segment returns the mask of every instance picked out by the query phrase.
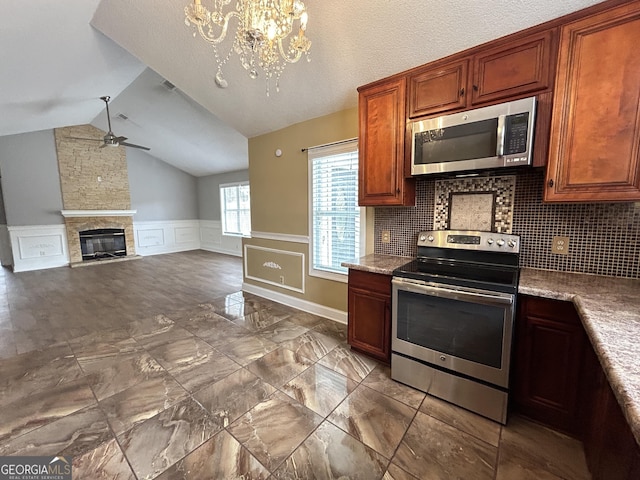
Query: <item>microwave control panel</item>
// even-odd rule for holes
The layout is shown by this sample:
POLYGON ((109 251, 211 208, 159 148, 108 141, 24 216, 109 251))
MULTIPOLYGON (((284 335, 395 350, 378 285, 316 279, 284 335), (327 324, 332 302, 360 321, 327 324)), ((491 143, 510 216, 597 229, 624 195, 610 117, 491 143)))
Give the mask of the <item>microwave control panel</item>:
POLYGON ((527 152, 527 138, 529 119, 529 112, 519 113, 520 114, 508 115, 505 119, 505 136, 504 155, 514 155, 527 152))

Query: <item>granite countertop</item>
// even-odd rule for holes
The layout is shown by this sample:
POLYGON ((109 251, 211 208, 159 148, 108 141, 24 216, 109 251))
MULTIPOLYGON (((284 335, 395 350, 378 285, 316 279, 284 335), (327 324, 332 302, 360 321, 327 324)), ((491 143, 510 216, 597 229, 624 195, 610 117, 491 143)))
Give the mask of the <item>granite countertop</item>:
MULTIPOLYGON (((587 334, 638 444, 640 445, 640 343, 636 340, 640 332, 640 280, 540 270, 523 268, 520 276, 519 293, 546 298, 573 302, 580 316, 587 334)), ((352 261, 343 263, 346 267, 370 272, 391 275, 394 269, 410 261, 411 257, 376 254, 371 254, 352 261)))

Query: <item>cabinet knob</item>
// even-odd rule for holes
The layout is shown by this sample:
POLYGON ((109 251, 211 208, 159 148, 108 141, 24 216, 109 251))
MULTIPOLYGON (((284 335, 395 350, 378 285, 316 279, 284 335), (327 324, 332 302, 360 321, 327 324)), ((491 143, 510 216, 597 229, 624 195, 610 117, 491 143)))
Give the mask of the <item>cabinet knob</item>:
POLYGON ((396 194, 400 194, 401 191, 400 188, 397 188, 396 190, 396 194))
POLYGON ((460 91, 460 95, 461 97, 464 96, 465 90, 463 87, 460 91))
POLYGON ((474 84, 473 87, 474 91, 478 91, 479 89, 479 87, 478 86, 474 84))
POLYGON ((550 188, 554 186, 554 181, 553 179, 549 179, 548 182, 548 187, 550 187, 550 188))

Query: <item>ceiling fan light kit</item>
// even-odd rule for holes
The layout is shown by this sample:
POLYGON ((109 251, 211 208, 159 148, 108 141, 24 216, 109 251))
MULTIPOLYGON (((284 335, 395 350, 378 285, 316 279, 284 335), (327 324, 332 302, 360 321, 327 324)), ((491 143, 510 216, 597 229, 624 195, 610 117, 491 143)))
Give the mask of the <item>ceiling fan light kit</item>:
POLYGON ((231 0, 212 0, 213 5, 211 10, 202 5, 202 0, 194 0, 184 8, 186 26, 195 26, 194 37, 197 31, 203 39, 212 46, 217 66, 215 81, 220 88, 226 88, 229 84, 224 77, 222 69, 233 53, 238 54, 241 63, 251 78, 258 78, 258 68, 263 71, 266 78, 266 92, 268 97, 270 79, 275 77, 276 91, 279 91, 279 80, 287 63, 296 63, 304 54, 308 61, 311 42, 305 35, 308 17, 305 5, 301 0, 239 0, 236 5, 236 10, 223 11, 231 4, 231 0), (233 36, 233 43, 225 55, 221 55, 219 47, 226 38, 232 19, 238 24, 233 36), (297 25, 297 33, 290 37, 294 30, 297 25))

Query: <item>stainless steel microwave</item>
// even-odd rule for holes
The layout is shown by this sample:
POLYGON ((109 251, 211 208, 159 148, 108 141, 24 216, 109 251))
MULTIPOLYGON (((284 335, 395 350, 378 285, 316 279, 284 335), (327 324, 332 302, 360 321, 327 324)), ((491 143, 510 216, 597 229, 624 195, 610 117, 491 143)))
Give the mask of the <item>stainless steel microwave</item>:
POLYGON ((469 171, 527 165, 531 165, 536 103, 535 96, 514 101, 414 122, 412 126, 412 151, 411 174, 416 175, 469 171))

